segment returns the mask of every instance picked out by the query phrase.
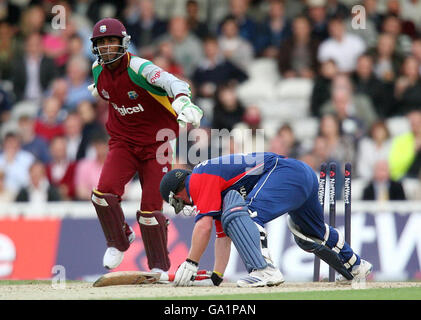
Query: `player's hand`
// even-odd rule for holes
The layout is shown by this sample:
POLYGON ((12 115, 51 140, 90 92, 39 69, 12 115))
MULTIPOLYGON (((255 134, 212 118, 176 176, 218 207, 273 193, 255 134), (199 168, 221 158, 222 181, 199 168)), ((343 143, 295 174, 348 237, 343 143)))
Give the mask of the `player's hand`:
POLYGON ((92 96, 97 97, 99 96, 97 89, 94 83, 88 86, 88 90, 91 92, 92 96))
POLYGON ((194 278, 197 273, 198 269, 198 263, 189 259, 186 259, 186 261, 182 263, 179 267, 176 272, 175 277, 173 282, 174 286, 191 286, 193 283, 194 278))
POLYGON ((178 115, 177 121, 181 127, 186 127, 187 123, 191 123, 197 129, 200 125, 200 121, 203 116, 203 111, 197 106, 192 103, 190 99, 186 96, 181 96, 173 101, 172 106, 178 115))

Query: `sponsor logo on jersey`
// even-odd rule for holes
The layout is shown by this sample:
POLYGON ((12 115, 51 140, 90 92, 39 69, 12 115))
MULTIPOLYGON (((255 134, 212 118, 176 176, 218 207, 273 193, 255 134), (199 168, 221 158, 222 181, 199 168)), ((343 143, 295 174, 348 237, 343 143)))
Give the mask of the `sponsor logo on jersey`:
POLYGON ((120 107, 116 104, 115 103, 111 103, 114 109, 119 112, 121 116, 129 115, 132 114, 142 112, 145 110, 139 102, 136 106, 130 107, 125 107, 124 105, 120 107))
POLYGON ((101 94, 105 97, 103 98, 109 99, 110 97, 108 92, 104 89, 101 91, 101 94))
POLYGON ((129 98, 133 100, 137 99, 139 96, 136 91, 130 91, 127 93, 129 98))
POLYGON ((154 75, 150 80, 150 82, 153 84, 154 83, 160 78, 161 74, 161 70, 157 70, 159 71, 156 71, 154 75))

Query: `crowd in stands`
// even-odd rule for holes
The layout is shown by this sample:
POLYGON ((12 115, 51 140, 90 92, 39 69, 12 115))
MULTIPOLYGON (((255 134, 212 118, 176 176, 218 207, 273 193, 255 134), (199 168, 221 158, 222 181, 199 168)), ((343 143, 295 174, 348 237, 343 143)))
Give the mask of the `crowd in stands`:
MULTIPOLYGON (((63 1, 35 0, 0 0, 0 202, 39 202, 69 200, 89 200, 91 191, 96 185, 107 151, 108 138, 105 128, 108 111, 107 102, 92 96, 87 88, 92 82, 91 66, 95 59, 91 51, 90 37, 93 25, 103 17, 115 17, 123 22, 131 39, 129 51, 152 62, 191 84, 193 99, 204 111, 201 129, 184 129, 204 139, 198 143, 209 150, 214 147, 213 130, 228 130, 228 143, 222 145, 220 152, 270 151, 306 161, 317 173, 322 162, 336 162, 341 169, 346 162, 353 163, 353 177, 364 182, 358 198, 368 200, 421 200, 421 0, 128 0, 124 1, 74 0, 63 1), (254 92, 274 94, 281 85, 310 84, 308 93, 303 95, 304 107, 276 96, 271 100, 247 98, 257 84, 261 85, 254 92), (65 9, 64 29, 52 27, 56 15, 51 8, 56 4, 65 9), (269 68, 260 70, 255 68, 259 61, 270 62, 269 68), (250 135, 239 146, 243 129, 249 129, 250 135)), ((176 166, 192 167, 195 163, 184 154, 178 153, 176 166)), ((204 160, 214 154, 210 152, 197 157, 204 160)), ((193 145, 192 141, 180 138, 178 142, 193 145)), ((286 94, 300 95, 301 89, 286 94)))

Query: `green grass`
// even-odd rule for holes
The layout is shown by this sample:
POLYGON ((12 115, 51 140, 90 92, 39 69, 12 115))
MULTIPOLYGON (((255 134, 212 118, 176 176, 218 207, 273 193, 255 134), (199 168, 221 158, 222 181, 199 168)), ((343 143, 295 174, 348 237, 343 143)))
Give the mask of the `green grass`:
POLYGON ((160 298, 160 300, 421 300, 421 287, 412 287, 410 288, 395 288, 373 289, 345 290, 319 291, 293 292, 264 293, 256 294, 215 295, 203 296, 167 297, 160 298))

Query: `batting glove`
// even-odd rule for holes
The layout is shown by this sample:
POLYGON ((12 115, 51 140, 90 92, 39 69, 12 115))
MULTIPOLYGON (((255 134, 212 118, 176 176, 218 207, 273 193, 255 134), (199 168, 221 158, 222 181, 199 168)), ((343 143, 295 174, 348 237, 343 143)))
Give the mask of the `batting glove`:
POLYGON ((197 274, 198 268, 198 263, 192 260, 188 259, 186 259, 186 261, 182 263, 179 267, 176 272, 175 277, 173 282, 174 286, 191 286, 194 280, 195 275, 197 274))
POLYGON ((185 96, 181 96, 173 101, 172 106, 178 115, 177 121, 181 127, 186 127, 187 123, 191 123, 197 129, 200 125, 200 121, 203 116, 203 111, 197 106, 192 103, 189 97, 185 96))
POLYGON ((88 86, 88 90, 91 92, 92 96, 97 97, 99 96, 97 89, 95 85, 96 84, 92 84, 88 86))
POLYGON ((220 273, 216 271, 210 272, 212 271, 200 270, 199 270, 192 284, 194 286, 219 286, 223 281, 223 274, 220 273))

